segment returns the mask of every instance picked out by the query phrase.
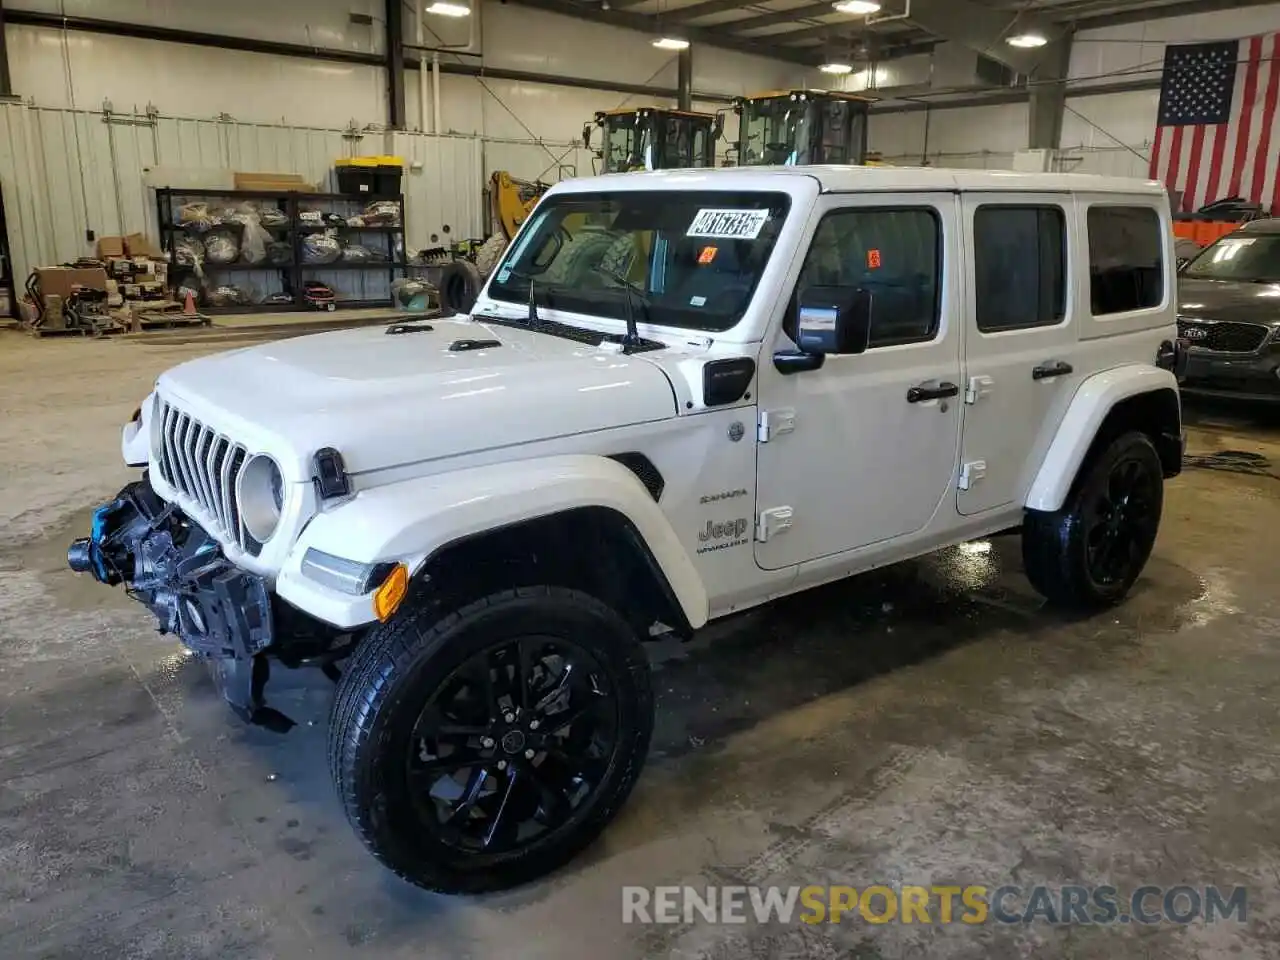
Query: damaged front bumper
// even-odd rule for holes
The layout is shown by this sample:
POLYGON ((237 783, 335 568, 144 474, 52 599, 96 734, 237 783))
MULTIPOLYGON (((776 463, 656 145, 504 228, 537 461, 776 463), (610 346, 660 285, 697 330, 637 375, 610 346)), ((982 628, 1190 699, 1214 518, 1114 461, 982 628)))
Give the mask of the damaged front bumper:
POLYGON ((175 634, 197 656, 208 662, 220 693, 240 716, 252 723, 286 731, 294 723, 265 705, 263 694, 270 668, 265 652, 275 641, 271 594, 263 578, 240 569, 225 558, 218 542, 177 508, 160 500, 145 477, 121 490, 117 497, 94 512, 90 537, 76 540, 68 550, 68 563, 75 572, 89 573, 106 585, 121 585, 157 617, 160 632, 175 634))

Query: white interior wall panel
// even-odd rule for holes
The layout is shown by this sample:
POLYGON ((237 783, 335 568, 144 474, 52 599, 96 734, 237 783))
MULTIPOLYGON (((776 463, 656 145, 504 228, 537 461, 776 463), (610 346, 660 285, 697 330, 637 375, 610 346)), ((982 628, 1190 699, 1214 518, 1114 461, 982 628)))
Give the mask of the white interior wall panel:
MULTIPOLYGON (((562 75, 629 84, 651 84, 675 89, 677 78, 677 54, 652 47, 650 35, 527 8, 493 2, 485 3, 481 39, 485 66, 562 75)), ((818 85, 819 73, 787 62, 701 46, 693 50, 693 90, 734 96, 789 86, 818 85)), ((465 37, 455 29, 453 42, 465 42, 465 37)))
POLYGON ((146 24, 165 28, 375 53, 383 49, 382 0, 219 0, 215 4, 198 0, 6 0, 6 8, 71 17, 80 17, 146 24), (367 14, 374 19, 374 25, 351 24, 351 13, 367 14))
POLYGON ((143 111, 151 103, 164 114, 213 118, 225 112, 238 121, 296 124, 306 126, 338 126, 354 120, 362 124, 386 122, 385 72, 376 67, 326 62, 43 28, 6 27, 13 86, 17 95, 43 106, 97 110, 106 99, 119 112, 143 111))
POLYGON ((1234 10, 1223 10, 1155 20, 1134 24, 1081 31, 1074 37, 1070 62, 1070 73, 1074 85, 1093 83, 1112 83, 1129 78, 1158 76, 1166 44, 1202 42, 1236 38, 1280 30, 1280 3, 1234 10))
POLYGON ((881 153, 887 161, 902 164, 918 164, 924 156, 933 166, 984 169, 1007 169, 1011 167, 1014 152, 1025 147, 1028 121, 1028 106, 1024 104, 1003 104, 987 106, 894 113, 889 112, 873 114, 869 128, 869 148, 881 153))
POLYGON ((1072 108, 1065 113, 1061 141, 1061 167, 1065 171, 1146 178, 1149 170, 1148 162, 1154 133, 1159 96, 1157 90, 1069 98, 1068 105, 1072 108))
MULTIPOLYGON (((1140 23, 1082 31, 1074 39, 1070 67, 1072 89, 1078 93, 1090 86, 1134 80, 1158 80, 1166 45, 1238 38, 1280 29, 1280 3, 1241 9, 1166 18, 1140 23)), ((1063 169, 1110 175, 1146 177, 1158 112, 1159 90, 1154 89, 1115 94, 1069 97, 1061 141, 1063 169)))
POLYGON ((116 117, 108 123, 100 113, 34 107, 9 102, 0 106, 0 185, 5 199, 16 278, 23 279, 32 266, 71 260, 92 252, 84 231, 91 228, 97 236, 141 232, 157 236, 154 193, 148 186, 148 171, 160 169, 288 171, 327 185, 335 158, 395 152, 412 165, 405 178, 407 240, 411 251, 431 245, 430 238, 448 224, 455 239, 481 236, 488 221, 483 206, 482 143, 478 138, 372 134, 354 142, 341 130, 170 118, 116 117))

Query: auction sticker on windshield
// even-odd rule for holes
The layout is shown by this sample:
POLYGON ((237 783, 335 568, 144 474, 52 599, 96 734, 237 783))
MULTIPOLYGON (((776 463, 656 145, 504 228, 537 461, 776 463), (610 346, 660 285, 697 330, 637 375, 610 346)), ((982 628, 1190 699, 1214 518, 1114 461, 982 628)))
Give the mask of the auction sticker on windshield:
POLYGON ((769 210, 704 208, 699 210, 688 229, 686 236, 719 239, 756 239, 769 219, 770 214, 769 210))

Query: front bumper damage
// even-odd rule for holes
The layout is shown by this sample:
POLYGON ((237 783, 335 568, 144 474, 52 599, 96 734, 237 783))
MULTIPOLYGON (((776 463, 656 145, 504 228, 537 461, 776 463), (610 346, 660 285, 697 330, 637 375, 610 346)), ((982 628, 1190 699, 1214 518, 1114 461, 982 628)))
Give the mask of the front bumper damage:
POLYGON ((283 731, 294 725, 291 720, 267 706, 262 695, 271 669, 265 652, 275 641, 271 594, 264 579, 238 568, 225 558, 217 541, 176 507, 159 499, 145 476, 94 512, 90 537, 74 541, 68 552, 68 563, 75 572, 89 573, 106 585, 121 585, 156 616, 160 633, 177 635, 186 647, 209 664, 216 686, 237 714, 252 723, 283 731))

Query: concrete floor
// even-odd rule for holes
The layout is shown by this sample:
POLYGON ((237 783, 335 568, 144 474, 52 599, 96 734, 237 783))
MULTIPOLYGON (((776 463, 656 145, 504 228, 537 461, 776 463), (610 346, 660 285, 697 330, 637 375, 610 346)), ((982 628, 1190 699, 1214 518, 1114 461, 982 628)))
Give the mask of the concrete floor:
MULTIPOLYGON (((547 882, 506 895, 463 901, 424 894, 388 875, 365 854, 343 821, 324 768, 323 737, 331 688, 318 674, 285 674, 274 697, 302 725, 285 738, 241 726, 218 701, 203 669, 150 629, 148 615, 125 597, 67 572, 64 546, 86 529, 88 509, 130 479, 118 459, 118 429, 158 371, 210 345, 48 341, 0 333, 0 654, 0 958, 594 958, 669 957, 746 958, 1174 958, 1280 956, 1280 794, 1276 764, 1280 740, 1280 564, 1275 550, 1280 511, 1275 478, 1196 467, 1171 485, 1157 553, 1130 601, 1109 615, 1074 621, 1043 609, 1018 570, 1016 537, 998 541, 989 555, 952 550, 782 603, 684 648, 658 651, 659 722, 652 758, 625 812, 590 852, 547 882), (1251 890, 1247 923, 1144 927, 961 926, 623 927, 621 884, 901 884, 1240 884, 1251 890)), ((1213 409, 1192 425, 1191 451, 1250 450, 1280 463, 1280 418, 1213 409)))

